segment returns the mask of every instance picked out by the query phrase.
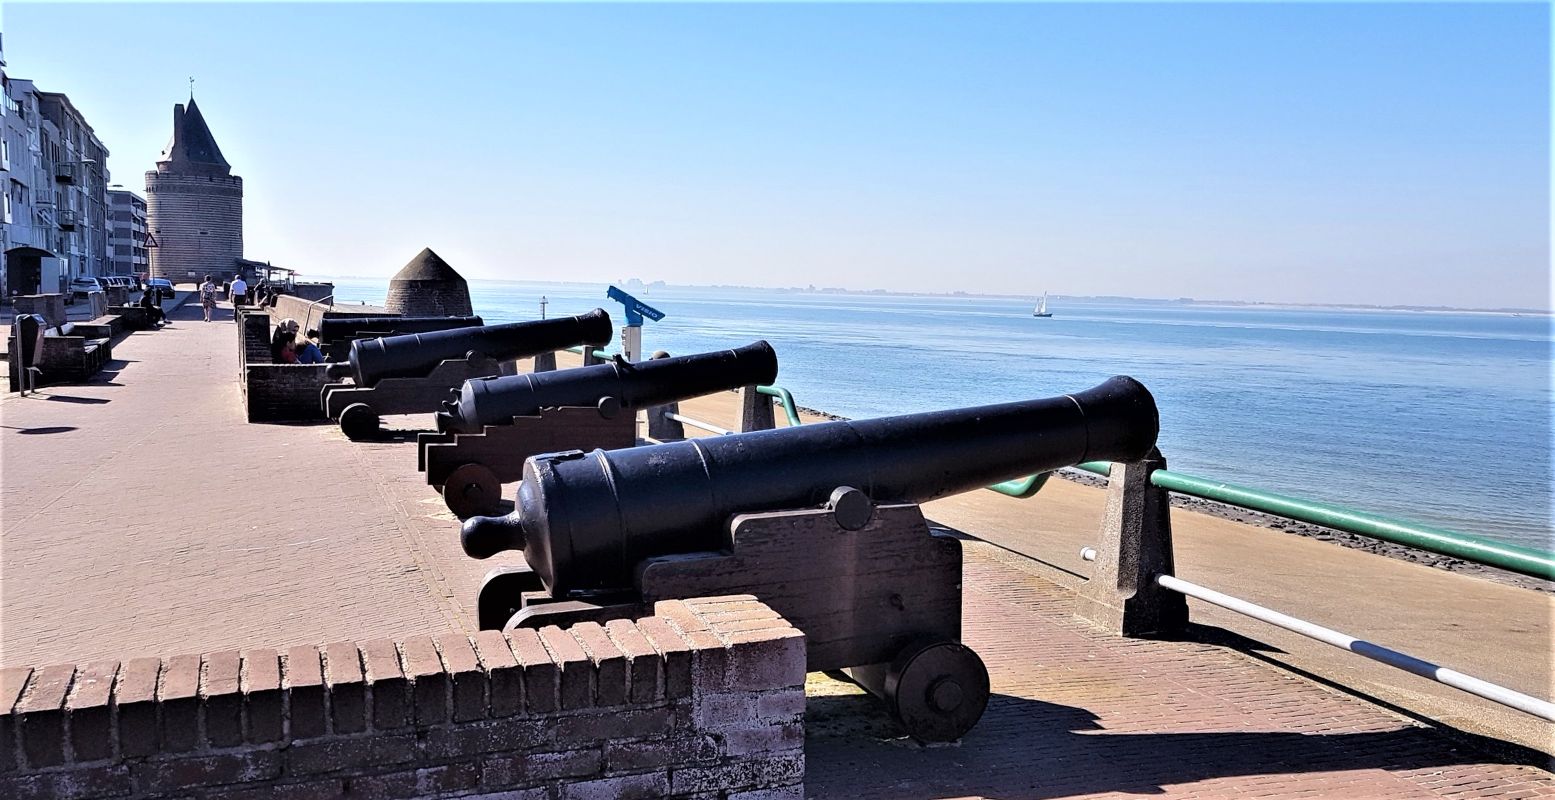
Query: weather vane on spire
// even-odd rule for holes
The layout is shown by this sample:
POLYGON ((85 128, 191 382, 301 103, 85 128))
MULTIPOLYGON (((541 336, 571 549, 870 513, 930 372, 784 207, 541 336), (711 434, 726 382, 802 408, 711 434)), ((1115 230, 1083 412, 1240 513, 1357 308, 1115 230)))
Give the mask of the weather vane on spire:
POLYGON ((189 86, 190 96, 192 100, 193 98, 194 86, 195 80, 191 75, 188 80, 189 80, 189 86))

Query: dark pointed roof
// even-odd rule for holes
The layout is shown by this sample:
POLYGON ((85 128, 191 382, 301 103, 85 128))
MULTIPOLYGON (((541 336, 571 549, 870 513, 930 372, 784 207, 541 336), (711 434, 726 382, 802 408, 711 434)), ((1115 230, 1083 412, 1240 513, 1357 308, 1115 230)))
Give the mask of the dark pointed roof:
POLYGON ((175 105, 173 135, 157 162, 158 171, 226 175, 230 174, 230 166, 223 156, 192 95, 186 108, 183 104, 175 105))
POLYGON ((392 277, 390 281, 417 281, 464 282, 463 278, 446 262, 429 248, 424 248, 396 274, 392 277))

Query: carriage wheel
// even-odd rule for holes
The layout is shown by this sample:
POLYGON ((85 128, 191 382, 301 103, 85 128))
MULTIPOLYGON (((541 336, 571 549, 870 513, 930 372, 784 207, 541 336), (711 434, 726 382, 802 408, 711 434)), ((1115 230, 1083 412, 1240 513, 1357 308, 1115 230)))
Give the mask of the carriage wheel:
POLYGON ((466 463, 451 472, 443 484, 443 496, 448 509, 461 519, 479 515, 489 515, 498 511, 503 487, 489 467, 478 463, 466 463))
POLYGON ((988 703, 990 686, 986 666, 974 651, 960 643, 948 641, 931 641, 910 646, 902 651, 885 672, 882 695, 890 712, 914 738, 924 741, 955 741, 968 732, 980 719, 988 703))
POLYGON ((352 403, 342 410, 339 420, 340 429, 348 438, 354 441, 370 439, 375 437, 381 432, 381 420, 372 407, 365 403, 352 403))

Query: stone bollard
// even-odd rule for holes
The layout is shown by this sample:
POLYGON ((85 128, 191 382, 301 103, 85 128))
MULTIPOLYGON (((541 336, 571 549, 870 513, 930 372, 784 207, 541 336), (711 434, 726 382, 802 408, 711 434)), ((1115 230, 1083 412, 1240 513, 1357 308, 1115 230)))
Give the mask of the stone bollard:
POLYGON ((676 420, 670 419, 667 415, 672 413, 679 414, 678 402, 649 408, 646 411, 648 427, 647 434, 649 438, 663 442, 681 440, 685 438, 685 432, 683 424, 676 420))
POLYGON ((557 370, 556 357, 555 352, 540 353, 534 357, 531 371, 535 373, 553 371, 557 370))
POLYGON ((1157 574, 1174 574, 1169 493, 1149 483, 1150 472, 1167 467, 1164 458, 1157 449, 1143 461, 1113 465, 1109 481, 1106 510, 1097 544, 1093 573, 1076 598, 1076 615, 1114 634, 1130 637, 1164 637, 1180 633, 1189 621, 1185 597, 1157 586, 1154 579, 1157 574))
POLYGON ((741 402, 741 421, 739 431, 746 432, 775 429, 776 425, 773 398, 759 393, 756 386, 744 386, 739 390, 741 402))

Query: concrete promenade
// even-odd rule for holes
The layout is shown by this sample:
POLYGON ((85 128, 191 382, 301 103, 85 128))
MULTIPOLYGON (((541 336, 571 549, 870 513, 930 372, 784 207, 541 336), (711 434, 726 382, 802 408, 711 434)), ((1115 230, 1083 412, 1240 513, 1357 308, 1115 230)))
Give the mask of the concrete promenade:
MULTIPOLYGON (((250 425, 243 422, 236 379, 236 331, 224 306, 219 323, 203 324, 198 307, 184 307, 167 330, 133 334, 114 348, 118 360, 99 382, 0 399, 0 667, 403 636, 472 628, 474 587, 488 566, 459 552, 455 522, 415 469, 413 446, 404 440, 353 445, 327 425, 250 425)), ((924 749, 902 741, 874 701, 844 683, 812 675, 807 737, 808 793, 825 797, 1055 797, 1160 794, 1165 796, 1380 797, 1555 796, 1551 775, 1264 660, 1282 660, 1383 698, 1385 688, 1432 697, 1429 683, 1404 676, 1383 679, 1340 652, 1319 656, 1261 626, 1194 607, 1195 621, 1236 630, 1265 643, 1261 651, 1202 641, 1152 642, 1112 639, 1070 617, 1072 574, 1087 571, 1072 553, 1095 536, 1101 491, 1054 480, 1038 497, 1022 501, 981 492, 930 505, 932 518, 988 541, 966 545, 966 639, 988 660, 996 695, 982 724, 959 746, 924 749)), ((1210 584, 1549 697, 1549 596, 1176 511, 1180 574, 1210 584)), ((687 404, 684 412, 728 427, 737 409, 731 394, 687 404)), ((1471 702, 1447 723, 1464 729, 1493 713, 1471 702)))

